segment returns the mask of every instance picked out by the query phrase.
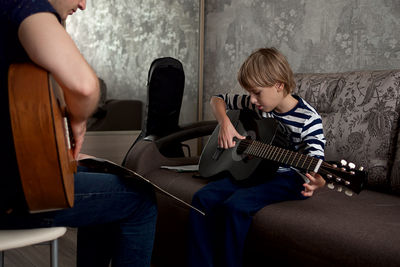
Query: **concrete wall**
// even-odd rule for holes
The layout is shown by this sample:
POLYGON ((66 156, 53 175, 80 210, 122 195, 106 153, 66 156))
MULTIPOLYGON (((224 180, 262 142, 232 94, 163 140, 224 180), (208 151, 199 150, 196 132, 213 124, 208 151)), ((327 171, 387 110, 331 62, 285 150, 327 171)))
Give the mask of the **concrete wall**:
POLYGON ((274 46, 285 54, 294 72, 340 72, 352 70, 400 68, 400 2, 393 0, 272 0, 265 1, 256 0, 213 0, 206 3, 206 33, 205 76, 204 118, 211 118, 208 102, 211 95, 220 92, 243 92, 236 81, 236 74, 241 64, 250 53, 257 48, 274 46))
MULTIPOLYGON (((216 93, 229 91, 242 92, 236 81, 236 73, 244 59, 254 50, 260 47, 274 46, 286 55, 294 72, 339 72, 352 70, 400 68, 400 1, 396 0, 210 0, 206 1, 204 87, 204 119, 212 118, 208 104, 210 96, 216 93)), ((135 98, 145 101, 147 72, 152 60, 162 56, 172 56, 182 61, 187 76, 184 100, 181 113, 181 122, 195 121, 197 112, 199 8, 199 0, 89 0, 87 10, 74 15, 67 22, 67 28, 89 62, 106 82, 109 90, 109 97, 118 98, 135 98)))
POLYGON ((108 88, 107 97, 121 99, 138 99, 146 103, 147 91, 146 85, 148 72, 151 62, 156 58, 169 56, 176 58, 182 62, 186 76, 184 100, 182 106, 181 121, 195 121, 197 117, 198 60, 199 4, 197 0, 88 0, 86 11, 78 12, 68 18, 66 25, 68 31, 77 44, 82 53, 97 73, 105 82, 108 88))

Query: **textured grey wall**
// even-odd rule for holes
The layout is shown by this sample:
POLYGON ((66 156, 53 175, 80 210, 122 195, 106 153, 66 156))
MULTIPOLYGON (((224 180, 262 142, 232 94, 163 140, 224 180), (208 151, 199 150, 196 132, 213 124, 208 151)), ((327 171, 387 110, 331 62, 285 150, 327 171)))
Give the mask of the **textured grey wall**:
POLYGON ((272 0, 265 1, 259 0, 211 0, 206 2, 205 86, 204 109, 204 119, 212 118, 208 103, 210 96, 216 93, 229 91, 242 92, 236 81, 236 74, 242 62, 252 51, 260 47, 274 46, 286 55, 292 67, 294 72, 339 72, 351 70, 400 68, 400 1, 396 0, 272 0))
POLYGON ((184 100, 182 105, 181 122, 195 121, 197 116, 198 64, 199 4, 198 0, 89 0, 85 11, 76 13, 67 20, 67 30, 75 41, 82 53, 98 74, 106 83, 108 88, 107 97, 121 99, 139 99, 146 103, 147 91, 146 85, 148 71, 151 63, 155 58, 169 56, 179 59, 183 64, 186 77, 184 100))
MULTIPOLYGON (((234 91, 241 92, 236 80, 236 73, 244 59, 254 50, 260 47, 275 46, 286 55, 295 72, 339 72, 351 70, 400 68, 400 1, 396 0, 217 0, 206 0, 204 101, 204 119, 212 118, 208 103, 210 96, 218 92, 234 91)), ((70 18, 67 24, 67 28, 90 63, 106 82, 109 89, 109 97, 118 98, 135 98, 145 101, 147 73, 152 59, 163 56, 174 56, 183 62, 187 79, 181 115, 181 122, 190 122, 196 120, 198 76, 198 26, 199 0, 89 0, 86 12, 79 12, 70 18)))

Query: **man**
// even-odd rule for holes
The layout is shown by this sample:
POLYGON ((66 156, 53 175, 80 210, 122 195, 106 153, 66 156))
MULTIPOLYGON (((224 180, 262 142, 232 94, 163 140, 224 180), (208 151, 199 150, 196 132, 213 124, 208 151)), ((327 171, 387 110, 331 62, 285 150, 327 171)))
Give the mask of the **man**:
POLYGON ((28 214, 20 183, 9 114, 7 75, 10 64, 21 62, 32 62, 42 67, 53 75, 59 84, 63 85, 65 98, 69 111, 70 121, 75 144, 73 152, 75 158, 78 159, 86 130, 86 121, 95 109, 99 98, 99 86, 96 74, 82 56, 73 41, 60 23, 78 9, 85 10, 86 0, 8 0, 0 4, 0 35, 0 77, 1 107, 0 111, 3 133, 7 137, 3 140, 1 164, 3 174, 0 178, 0 227, 5 228, 64 226, 78 227, 78 241, 77 266, 108 266, 111 259, 113 266, 149 266, 155 231, 156 211, 154 193, 149 186, 122 180, 115 175, 91 172, 87 169, 79 168, 75 178, 75 202, 73 208, 57 211, 33 214, 28 214))

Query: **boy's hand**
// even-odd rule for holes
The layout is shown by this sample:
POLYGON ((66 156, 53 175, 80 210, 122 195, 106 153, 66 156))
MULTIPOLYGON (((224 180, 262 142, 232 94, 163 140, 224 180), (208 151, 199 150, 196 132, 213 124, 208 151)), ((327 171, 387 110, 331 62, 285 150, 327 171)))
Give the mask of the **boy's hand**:
POLYGON ((301 192, 303 196, 310 197, 313 195, 314 191, 325 186, 326 183, 322 176, 317 173, 311 173, 313 174, 308 173, 307 172, 306 177, 311 181, 308 183, 303 184, 303 185, 305 189, 301 192))
POLYGON ((218 147, 226 149, 231 148, 235 146, 236 142, 234 141, 234 137, 238 138, 239 139, 245 139, 245 137, 239 134, 236 130, 232 124, 229 119, 224 122, 224 123, 220 125, 220 128, 218 138, 218 147))

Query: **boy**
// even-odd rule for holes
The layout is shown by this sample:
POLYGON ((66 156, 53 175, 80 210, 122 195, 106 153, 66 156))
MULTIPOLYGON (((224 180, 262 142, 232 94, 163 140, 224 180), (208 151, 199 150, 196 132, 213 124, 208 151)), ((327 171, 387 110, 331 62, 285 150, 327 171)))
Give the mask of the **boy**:
MULTIPOLYGON (((262 183, 248 187, 243 187, 232 182, 230 177, 211 182, 197 192, 193 197, 192 204, 205 212, 207 216, 200 216, 192 211, 190 215, 190 225, 189 266, 242 266, 244 242, 254 214, 265 206, 270 204, 288 200, 301 200, 311 196, 315 190, 325 185, 323 178, 318 174, 305 174, 309 181, 305 184, 303 179, 294 169, 286 167, 280 167, 276 173, 270 174, 256 172, 251 175, 265 177, 262 183)), ((264 48, 253 52, 242 65, 238 74, 238 82, 250 95, 233 95, 229 94, 213 96, 211 100, 212 111, 220 126, 218 141, 219 146, 226 149, 236 146, 233 138, 244 139, 236 130, 226 114, 226 109, 251 109, 262 118, 272 117, 286 125, 292 131, 290 147, 294 150, 323 160, 325 140, 320 116, 308 103, 298 96, 291 94, 295 84, 292 71, 285 57, 274 48, 264 48)))

